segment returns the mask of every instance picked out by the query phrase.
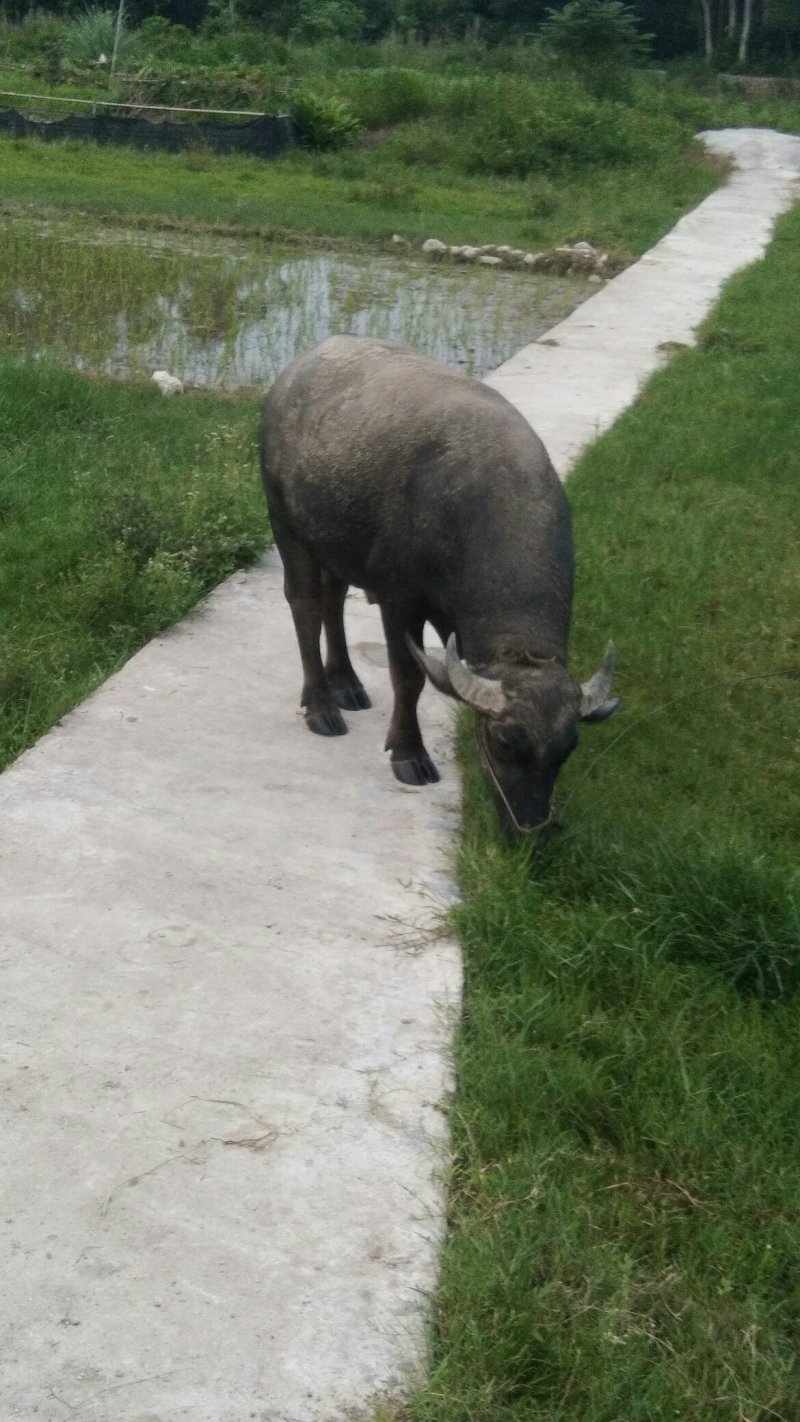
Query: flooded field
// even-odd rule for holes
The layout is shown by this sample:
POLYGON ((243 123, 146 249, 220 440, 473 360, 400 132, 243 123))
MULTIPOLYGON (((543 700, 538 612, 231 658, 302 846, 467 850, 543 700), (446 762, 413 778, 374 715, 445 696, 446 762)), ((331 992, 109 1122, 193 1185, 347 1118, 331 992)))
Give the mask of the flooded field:
POLYGON ((259 240, 144 233, 73 219, 56 222, 5 217, 0 220, 0 346, 10 352, 46 355, 78 368, 114 375, 144 375, 164 367, 191 385, 265 387, 291 359, 333 333, 349 332, 402 340, 474 375, 484 374, 558 322, 593 291, 582 280, 480 268, 434 265, 418 257, 328 253, 279 246, 259 240))

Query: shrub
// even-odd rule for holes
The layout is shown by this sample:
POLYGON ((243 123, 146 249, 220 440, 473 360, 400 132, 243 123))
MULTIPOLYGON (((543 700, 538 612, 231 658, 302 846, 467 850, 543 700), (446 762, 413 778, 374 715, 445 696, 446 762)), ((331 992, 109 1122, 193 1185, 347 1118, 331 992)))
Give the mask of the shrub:
POLYGON ((305 88, 297 88, 291 98, 291 114, 296 126, 300 142, 307 147, 319 150, 342 148, 353 142, 360 128, 359 120, 344 101, 334 96, 326 96, 305 88))
MULTIPOLYGON (((113 51, 117 12, 97 6, 88 9, 65 28, 61 43, 62 58, 73 64, 80 65, 94 64, 102 52, 110 59, 113 51)), ((123 29, 117 58, 134 61, 141 49, 138 35, 123 29)))
POLYGON ((350 104, 365 128, 377 129, 426 116, 439 106, 439 91, 442 86, 435 77, 412 69, 393 68, 389 69, 358 70, 339 74, 336 80, 337 89, 350 104))
POLYGON ((352 0, 298 0, 296 36, 307 42, 313 43, 340 39, 352 41, 359 39, 364 33, 366 25, 365 11, 352 0))
POLYGON ((648 58, 651 36, 641 34, 636 13, 620 0, 571 0, 561 11, 550 10, 539 35, 541 43, 552 53, 576 67, 589 70, 610 66, 625 67, 648 58))
POLYGON ((668 115, 648 115, 617 102, 599 99, 574 82, 549 83, 531 87, 509 79, 503 84, 495 83, 480 115, 464 131, 465 162, 473 172, 519 177, 601 165, 639 162, 686 145, 681 125, 668 115))

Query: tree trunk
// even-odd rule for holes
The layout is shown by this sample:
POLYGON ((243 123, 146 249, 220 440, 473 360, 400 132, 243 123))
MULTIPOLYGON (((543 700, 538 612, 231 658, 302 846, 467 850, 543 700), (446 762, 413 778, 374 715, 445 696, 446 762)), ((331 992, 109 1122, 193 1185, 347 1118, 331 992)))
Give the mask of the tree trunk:
POLYGON ((747 60, 750 34, 752 19, 752 6, 753 0, 743 0, 744 5, 739 47, 738 56, 738 64, 743 67, 747 60))
POLYGON ((704 42, 704 52, 706 61, 710 63, 713 59, 713 42, 712 19, 710 4, 710 0, 699 0, 702 13, 704 42))
POLYGON ((738 17, 738 0, 728 0, 728 9, 727 30, 729 37, 732 37, 736 29, 738 17))

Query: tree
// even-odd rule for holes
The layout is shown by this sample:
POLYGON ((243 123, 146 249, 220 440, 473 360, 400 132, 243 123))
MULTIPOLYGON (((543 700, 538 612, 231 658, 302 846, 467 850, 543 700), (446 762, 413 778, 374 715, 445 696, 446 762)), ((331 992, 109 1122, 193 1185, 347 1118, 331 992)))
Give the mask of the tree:
POLYGON ((583 81, 596 92, 609 93, 620 86, 620 77, 625 70, 649 55, 651 36, 641 34, 637 16, 631 7, 620 0, 569 0, 562 10, 551 9, 540 32, 541 41, 546 50, 581 74, 583 81))

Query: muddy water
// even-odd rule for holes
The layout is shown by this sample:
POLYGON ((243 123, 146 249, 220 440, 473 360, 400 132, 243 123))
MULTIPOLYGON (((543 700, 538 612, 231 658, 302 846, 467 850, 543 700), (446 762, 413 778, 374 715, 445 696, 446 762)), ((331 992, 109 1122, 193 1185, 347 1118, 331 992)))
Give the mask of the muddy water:
POLYGON ((73 220, 46 223, 7 217, 0 219, 0 345, 14 352, 44 354, 80 368, 120 376, 146 374, 165 367, 191 385, 223 387, 267 386, 288 361, 334 332, 368 334, 404 341, 472 374, 483 375, 562 319, 593 290, 582 280, 432 263, 413 256, 356 255, 285 248, 254 239, 240 240, 136 232, 73 220))

